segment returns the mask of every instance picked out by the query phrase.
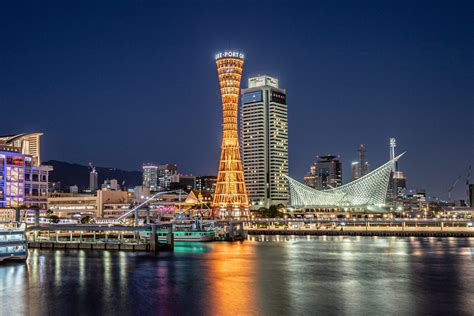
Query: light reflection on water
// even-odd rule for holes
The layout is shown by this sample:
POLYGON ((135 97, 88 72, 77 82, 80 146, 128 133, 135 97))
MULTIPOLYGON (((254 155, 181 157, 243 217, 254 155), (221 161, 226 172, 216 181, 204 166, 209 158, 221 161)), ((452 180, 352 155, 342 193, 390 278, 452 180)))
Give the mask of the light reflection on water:
POLYGON ((187 243, 177 244, 174 253, 161 253, 156 257, 142 253, 77 250, 31 250, 27 263, 4 263, 0 265, 0 298, 1 314, 29 314, 33 315, 62 314, 80 315, 91 314, 136 314, 147 313, 200 315, 205 314, 219 315, 236 314, 246 315, 381 314, 470 314, 474 309, 474 264, 473 255, 474 239, 334 237, 252 236, 246 242, 187 243))

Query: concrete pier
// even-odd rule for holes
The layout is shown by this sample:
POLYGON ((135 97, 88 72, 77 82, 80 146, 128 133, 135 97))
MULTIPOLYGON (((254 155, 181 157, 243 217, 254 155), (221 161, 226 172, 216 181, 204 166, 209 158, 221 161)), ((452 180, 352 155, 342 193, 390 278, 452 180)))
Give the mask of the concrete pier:
POLYGON ((399 229, 401 230, 349 230, 345 229, 329 230, 284 230, 280 229, 276 230, 268 229, 249 229, 246 231, 248 235, 282 235, 289 236, 293 235, 298 236, 307 236, 305 235, 314 236, 384 236, 407 237, 474 237, 474 231, 459 231, 451 230, 453 231, 415 230, 410 230, 410 231, 399 229))

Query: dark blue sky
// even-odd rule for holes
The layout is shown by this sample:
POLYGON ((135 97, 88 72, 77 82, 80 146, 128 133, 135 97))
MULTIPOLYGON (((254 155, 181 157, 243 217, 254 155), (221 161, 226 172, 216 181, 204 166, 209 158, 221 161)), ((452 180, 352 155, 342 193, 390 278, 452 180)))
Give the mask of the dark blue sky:
MULTIPOLYGON (((221 108, 216 71, 213 56, 219 50, 233 48, 245 52, 244 84, 249 76, 265 73, 277 77, 287 92, 289 119, 290 174, 300 180, 318 154, 332 153, 342 155, 344 180, 350 177, 350 162, 357 158, 357 146, 363 142, 368 149, 367 157, 373 168, 388 160, 388 137, 397 137, 400 151, 408 151, 399 164, 408 177, 408 187, 425 187, 430 194, 446 197, 446 190, 458 175, 466 176, 468 164, 474 164, 474 27, 472 19, 473 5, 471 1, 375 1, 371 2, 311 1, 207 2, 161 1, 60 1, 3 1, 0 5, 0 80, 1 134, 29 131, 43 131, 43 158, 131 169, 139 169, 142 162, 176 162, 183 173, 216 174, 221 136, 221 108)), ((463 197, 464 188, 460 184, 456 191, 456 198, 463 197)))

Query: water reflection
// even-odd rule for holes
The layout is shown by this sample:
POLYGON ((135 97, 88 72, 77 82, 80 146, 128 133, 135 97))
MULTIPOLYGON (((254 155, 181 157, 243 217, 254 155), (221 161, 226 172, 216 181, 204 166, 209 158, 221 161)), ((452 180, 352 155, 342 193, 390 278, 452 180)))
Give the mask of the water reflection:
POLYGON ((474 270, 473 253, 474 239, 332 237, 254 236, 242 243, 226 243, 178 244, 174 253, 161 253, 157 256, 128 252, 73 250, 31 250, 27 263, 4 263, 0 265, 0 303, 2 314, 60 315, 113 314, 134 314, 147 313, 200 315, 205 314, 221 315, 234 314, 250 315, 331 314, 470 314, 474 308, 474 270))
POLYGON ((206 273, 206 279, 212 282, 210 287, 209 298, 209 302, 206 302, 207 307, 207 311, 215 315, 225 315, 232 311, 236 314, 245 315, 252 315, 257 314, 259 310, 256 304, 256 286, 255 281, 261 271, 255 266, 258 261, 255 255, 255 244, 237 242, 239 243, 217 243, 212 247, 213 251, 208 254, 204 268, 206 273))

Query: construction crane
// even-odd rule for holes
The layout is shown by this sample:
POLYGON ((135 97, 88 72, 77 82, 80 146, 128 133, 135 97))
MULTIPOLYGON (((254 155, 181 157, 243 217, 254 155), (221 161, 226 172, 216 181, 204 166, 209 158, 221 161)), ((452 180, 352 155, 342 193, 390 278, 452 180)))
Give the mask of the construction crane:
POLYGON ((448 190, 448 199, 450 203, 451 201, 451 194, 453 190, 461 178, 461 176, 458 176, 454 182, 453 183, 448 190))
POLYGON ((91 170, 91 172, 96 172, 96 168, 93 166, 92 162, 89 162, 88 164, 91 170))

